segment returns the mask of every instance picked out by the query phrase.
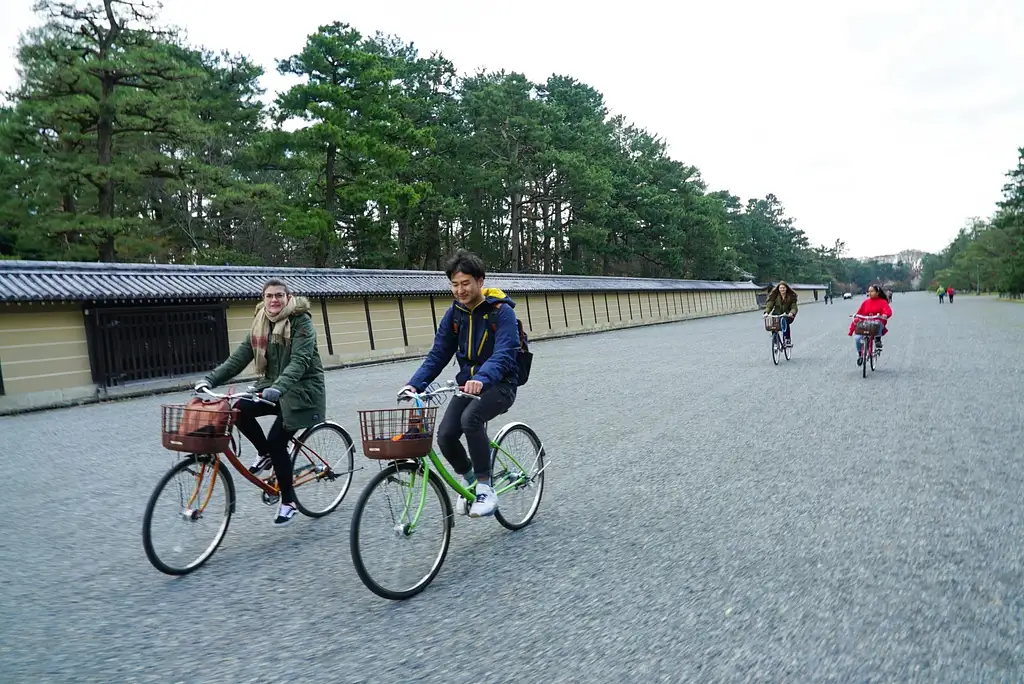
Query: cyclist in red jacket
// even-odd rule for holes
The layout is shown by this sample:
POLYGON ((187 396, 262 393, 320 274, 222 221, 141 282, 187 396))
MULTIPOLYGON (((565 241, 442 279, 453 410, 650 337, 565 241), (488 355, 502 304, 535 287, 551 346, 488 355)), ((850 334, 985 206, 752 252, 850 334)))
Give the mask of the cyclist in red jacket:
MULTIPOLYGON (((862 316, 882 316, 880 335, 875 338, 878 349, 882 349, 882 335, 888 334, 887 321, 893 314, 886 294, 880 286, 871 285, 868 289, 868 298, 863 301, 856 314, 862 316)), ((858 364, 861 363, 861 349, 864 339, 864 335, 856 335, 856 346, 858 354, 858 364)), ((850 326, 848 335, 852 337, 858 319, 854 319, 850 326)))

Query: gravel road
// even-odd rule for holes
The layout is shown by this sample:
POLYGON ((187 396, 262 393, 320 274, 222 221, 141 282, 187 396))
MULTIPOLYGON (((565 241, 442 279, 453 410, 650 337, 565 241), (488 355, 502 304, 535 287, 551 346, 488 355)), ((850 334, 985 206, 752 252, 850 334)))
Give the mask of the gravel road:
MULTIPOLYGON (((879 370, 862 380, 846 329, 858 300, 803 307, 794 327, 795 357, 775 368, 759 314, 743 314, 537 343, 533 377, 506 418, 528 421, 544 439, 550 462, 544 502, 532 526, 511 534, 492 520, 459 520, 447 562, 433 585, 413 600, 394 604, 371 595, 354 574, 347 543, 350 518, 366 469, 335 514, 277 530, 255 490, 236 476, 239 502, 227 539, 207 566, 185 578, 166 577, 148 565, 139 533, 146 498, 174 456, 159 447, 159 406, 184 394, 0 418, 0 453, 13 483, 1 552, 0 682, 374 682, 791 681, 1018 681, 1024 671, 1024 422, 1024 306, 966 295, 942 306, 929 294, 898 295, 879 370)), ((357 408, 386 407, 416 365, 405 363, 328 372, 330 414, 355 433, 357 408)))

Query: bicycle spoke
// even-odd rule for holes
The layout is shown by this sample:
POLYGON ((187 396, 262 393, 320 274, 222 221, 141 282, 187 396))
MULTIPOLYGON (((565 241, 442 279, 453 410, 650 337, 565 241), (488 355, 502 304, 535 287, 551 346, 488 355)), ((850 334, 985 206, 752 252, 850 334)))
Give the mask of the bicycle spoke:
POLYGON ((299 510, 309 517, 321 517, 335 510, 349 491, 354 471, 353 462, 354 448, 351 438, 341 427, 332 423, 322 423, 311 428, 294 441, 292 453, 293 481, 299 510))
POLYGON ((215 459, 183 461, 172 468, 157 485, 146 508, 143 526, 143 541, 147 556, 155 568, 168 574, 186 574, 198 568, 212 556, 225 535, 233 509, 234 489, 229 475, 215 459))
POLYGON ((520 529, 530 522, 537 512, 543 492, 545 463, 542 446, 539 439, 528 426, 518 424, 511 427, 500 436, 492 453, 492 483, 499 495, 499 506, 495 516, 499 523, 510 529, 520 529), (533 464, 528 470, 522 467, 523 463, 533 464))
POLYGON ((375 593, 388 599, 403 599, 422 591, 433 579, 441 567, 450 542, 450 507, 437 475, 419 472, 419 464, 403 463, 388 468, 374 479, 363 492, 354 512, 350 541, 353 561, 360 578, 375 593))

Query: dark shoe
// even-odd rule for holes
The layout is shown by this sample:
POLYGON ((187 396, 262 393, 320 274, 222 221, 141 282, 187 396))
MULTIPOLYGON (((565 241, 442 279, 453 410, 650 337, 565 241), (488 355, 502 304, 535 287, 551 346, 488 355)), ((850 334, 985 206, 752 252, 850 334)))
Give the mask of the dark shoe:
POLYGON ((278 514, 274 521, 274 525, 280 527, 291 524, 297 514, 297 508, 289 504, 281 504, 278 514))
POLYGON ((881 350, 883 346, 882 339, 881 337, 876 337, 876 341, 875 343, 878 350, 881 350))
POLYGON ((863 358, 860 356, 858 356, 857 359, 857 365, 858 367, 862 365, 863 365, 863 358))
POLYGON ((249 468, 249 472, 255 476, 264 470, 269 469, 272 465, 272 458, 268 455, 260 455, 249 468))

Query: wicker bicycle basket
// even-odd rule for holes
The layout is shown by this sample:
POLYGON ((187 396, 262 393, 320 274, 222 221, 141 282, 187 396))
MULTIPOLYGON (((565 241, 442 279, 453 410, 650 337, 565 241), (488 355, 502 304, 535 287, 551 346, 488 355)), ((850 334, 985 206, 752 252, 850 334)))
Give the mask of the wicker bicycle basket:
POLYGON ((770 332, 776 332, 780 330, 780 316, 773 316, 769 315, 768 317, 764 318, 765 329, 770 332))
POLYGON ((162 405, 162 441, 164 448, 174 451, 201 454, 215 454, 224 452, 230 444, 231 436, 231 428, 234 423, 236 413, 226 401, 221 402, 207 403, 195 399, 184 405, 162 405))
POLYGON ((874 320, 864 320, 862 319, 857 321, 855 329, 856 334, 867 336, 876 336, 879 334, 881 327, 880 321, 874 320))
POLYGON ((426 456, 432 448, 437 409, 436 405, 416 408, 401 408, 358 411, 364 455, 368 458, 378 460, 392 460, 415 459, 426 456))

